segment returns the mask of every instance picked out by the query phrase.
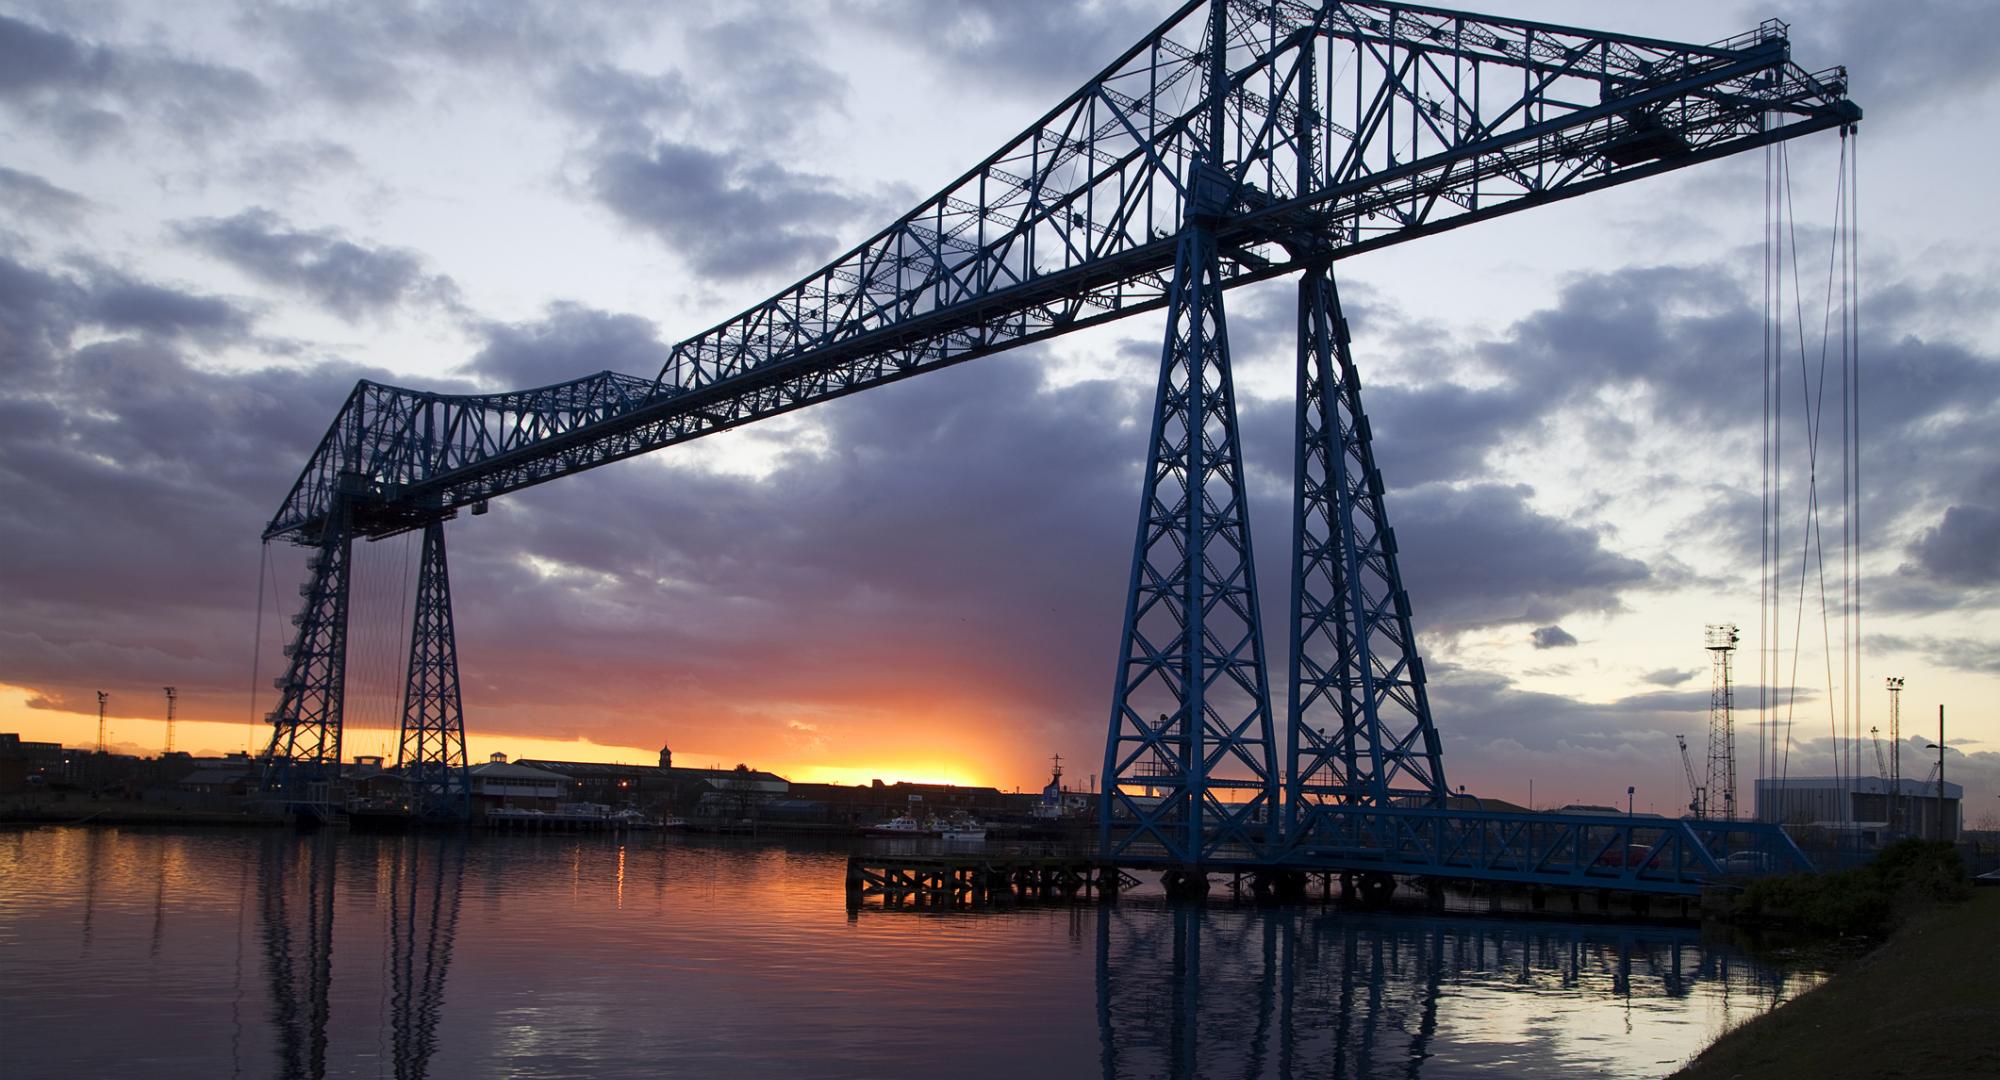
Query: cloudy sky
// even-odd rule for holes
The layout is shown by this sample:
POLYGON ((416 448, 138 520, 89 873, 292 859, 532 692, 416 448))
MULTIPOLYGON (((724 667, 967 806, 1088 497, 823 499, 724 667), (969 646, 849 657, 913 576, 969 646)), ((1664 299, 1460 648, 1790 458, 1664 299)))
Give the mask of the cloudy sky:
MULTIPOLYGON (((166 683, 182 690, 182 750, 258 746, 304 556, 257 536, 355 379, 470 391, 536 385, 607 368, 650 376, 672 343, 729 316, 860 240, 1014 135, 1165 15, 1165 3, 484 4, 153 4, 0 0, 0 729, 87 746, 95 740, 94 689, 109 690, 113 743, 156 753, 166 683)), ((979 361, 512 496, 449 528, 472 749, 638 760, 668 741, 684 763, 749 762, 803 779, 930 778, 1034 786, 1057 751, 1087 774, 1101 754, 1161 326, 1156 314, 979 361)), ((1741 684, 1794 685, 1789 772, 1826 772, 1842 667, 1822 650, 1816 583, 1778 675, 1757 673, 1762 154, 1751 154, 1344 262, 1343 283, 1453 784, 1511 799, 1612 801, 1636 784, 1639 804, 1672 811, 1686 796, 1673 735, 1703 740, 1709 691, 1704 623, 1742 623, 1741 684)), ((2000 127, 1999 11, 1979 2, 1624 5, 1493 0, 1496 13, 1693 41, 1713 41, 1782 16, 1808 69, 1847 63, 1861 105, 1863 648, 1859 729, 1885 724, 1884 674, 1907 678, 1905 775, 1923 775, 1939 703, 1951 709, 1951 777, 1971 784, 1971 821, 2000 793, 2000 362, 1991 149, 1970 135, 2000 127)), ((1278 281, 1228 295, 1271 641, 1284 641, 1293 285, 1278 281)), ((360 551, 349 752, 387 749, 413 546, 400 537, 360 551)), ((1790 147, 1805 275, 1823 281, 1839 138, 1829 133, 1790 147)), ((1786 534, 1803 535, 1804 476, 1788 477, 1786 534)), ((1756 770, 1754 714, 1743 714, 1745 774, 1756 770)), ((1817 298, 1798 314, 1817 346, 1817 298)))

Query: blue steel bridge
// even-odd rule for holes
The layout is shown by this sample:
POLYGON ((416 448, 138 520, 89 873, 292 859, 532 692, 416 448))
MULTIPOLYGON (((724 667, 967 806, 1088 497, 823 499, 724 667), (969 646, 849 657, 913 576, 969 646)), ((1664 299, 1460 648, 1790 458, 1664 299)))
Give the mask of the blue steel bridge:
POLYGON ((1703 46, 1393 3, 1191 0, 1008 144, 872 237, 763 302, 681 343, 651 376, 601 372, 552 386, 496 394, 446 395, 362 381, 343 404, 263 535, 314 549, 266 756, 266 785, 295 801, 328 780, 340 757, 352 544, 413 531, 424 533, 399 751, 431 814, 463 814, 466 800, 462 716, 443 523, 511 492, 820 402, 1141 312, 1162 311, 1165 331, 1102 767, 1101 857, 1118 865, 1159 867, 1188 882, 1210 869, 1420 875, 1687 894, 1722 871, 1806 865, 1779 829, 1745 822, 1490 812, 1453 806, 1337 283, 1336 267, 1351 256, 1833 128, 1844 138, 1860 120, 1841 67, 1811 70, 1792 61, 1787 25, 1774 21, 1703 46), (1282 275, 1298 278, 1295 479, 1283 686, 1271 686, 1245 493, 1225 310, 1228 289, 1282 275))

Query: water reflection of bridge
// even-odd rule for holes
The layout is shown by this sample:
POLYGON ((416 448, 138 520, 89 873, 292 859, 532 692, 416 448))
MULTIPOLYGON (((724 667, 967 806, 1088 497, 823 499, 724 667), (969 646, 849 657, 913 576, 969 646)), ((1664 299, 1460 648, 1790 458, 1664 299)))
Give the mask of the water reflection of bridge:
MULTIPOLYGON (((266 837, 261 857, 260 896, 261 927, 277 1051, 277 1075, 290 1080, 319 1080, 327 1075, 335 902, 342 841, 324 834, 301 840, 279 836, 266 837)), ((378 897, 387 914, 385 940, 393 1066, 397 1080, 419 1080, 428 1075, 443 1006, 445 981, 458 924, 465 856, 464 838, 436 834, 386 839, 362 855, 362 866, 380 885, 378 897)))
POLYGON ((1487 985, 1575 999, 1684 999, 1708 983, 1724 996, 1739 992, 1761 1006, 1787 993, 1786 976, 1733 960, 1727 951, 1705 948, 1694 930, 1622 926, 1589 926, 1510 920, 1332 914, 1297 908, 1248 909, 1134 905, 1100 910, 1097 928, 1097 1005, 1103 1073, 1106 1078, 1223 1076, 1418 1077, 1433 1055, 1441 1002, 1487 985))

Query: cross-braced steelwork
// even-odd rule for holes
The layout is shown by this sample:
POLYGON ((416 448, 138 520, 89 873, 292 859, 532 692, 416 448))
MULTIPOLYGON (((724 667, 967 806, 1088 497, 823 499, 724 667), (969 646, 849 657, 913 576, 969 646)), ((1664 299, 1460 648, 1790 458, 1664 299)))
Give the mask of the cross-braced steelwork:
POLYGON ((421 564, 416 595, 400 734, 399 765, 409 785, 416 813, 425 818, 462 820, 470 814, 470 796, 455 636, 442 521, 433 521, 425 527, 421 564))
POLYGON ((345 515, 337 510, 329 516, 309 565, 312 576, 300 589, 305 604, 292 619, 299 632, 289 647, 287 672, 274 681, 280 692, 279 703, 269 716, 274 732, 263 758, 264 787, 294 801, 311 797, 313 784, 337 777, 341 754, 352 542, 345 515))
POLYGON ((1733 698, 1731 662, 1739 636, 1736 624, 1711 624, 1705 628, 1705 646, 1712 656, 1712 688, 1709 715, 1709 737, 1705 812, 1698 816, 1733 821, 1738 815, 1736 762, 1734 745, 1733 698))
MULTIPOLYGON (((1337 840, 1387 828, 1396 814, 1434 813, 1446 790, 1404 597, 1328 268, 1335 260, 1860 120, 1840 68, 1813 73, 1793 63, 1781 22, 1706 46, 1362 0, 1193 0, 1005 146, 886 228, 766 301, 679 344, 652 379, 605 372, 534 390, 450 396, 364 382, 356 386, 264 533, 309 545, 346 541, 405 533, 507 493, 816 403, 1138 312, 1171 308, 1105 775, 1105 833, 1118 858, 1193 866, 1221 857, 1345 866, 1337 840), (1220 297, 1222 290, 1303 270, 1309 274, 1302 310, 1301 482, 1286 763, 1296 813, 1281 808, 1220 297)), ((274 713, 274 751, 310 720, 338 746, 340 669, 320 667, 274 713)), ((1478 877, 1498 864, 1451 859, 1487 827, 1477 814, 1431 825, 1437 864, 1478 877)), ((319 655, 345 605, 301 624, 299 652, 319 655)))
POLYGON ((1383 505, 1384 484, 1375 462, 1348 335, 1330 265, 1309 269, 1301 280, 1298 303, 1298 370, 1290 675, 1288 691, 1287 800, 1294 843, 1310 836, 1322 805, 1384 806, 1399 802, 1442 806, 1447 789, 1394 539, 1383 505))
POLYGON ((355 530, 376 537, 421 526, 432 514, 953 363, 1165 305, 1185 205, 1216 147, 1218 281, 1228 288, 1701 162, 1859 120, 1839 69, 1810 73, 1791 62, 1784 24, 1774 22, 1713 45, 1696 45, 1386 3, 1193 0, 1011 142, 887 228, 775 296, 679 345, 654 379, 605 372, 537 390, 455 396, 359 383, 265 533, 313 536, 349 477, 358 481, 355 530))
POLYGON ((1198 224, 1183 232, 1149 444, 1149 456, 1107 747, 1101 827, 1107 852, 1157 851, 1176 863, 1197 864, 1218 851, 1256 851, 1275 837, 1277 786, 1268 685, 1224 319, 1211 232, 1198 224))

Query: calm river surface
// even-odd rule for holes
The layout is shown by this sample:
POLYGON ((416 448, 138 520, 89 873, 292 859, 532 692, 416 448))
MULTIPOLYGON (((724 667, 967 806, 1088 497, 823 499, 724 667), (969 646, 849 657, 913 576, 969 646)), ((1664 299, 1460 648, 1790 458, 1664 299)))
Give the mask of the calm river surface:
POLYGON ((7 1077, 869 1077, 1649 1077, 1665 1075, 1723 1031, 1818 981, 1813 971, 1780 971, 1681 930, 1401 914, 1361 915, 1332 908, 1174 907, 1132 896, 1107 909, 1090 904, 966 912, 847 909, 840 851, 665 836, 391 837, 48 828, 0 834, 0 1075, 7 1077))

